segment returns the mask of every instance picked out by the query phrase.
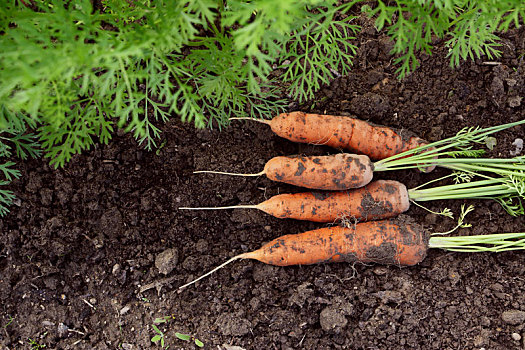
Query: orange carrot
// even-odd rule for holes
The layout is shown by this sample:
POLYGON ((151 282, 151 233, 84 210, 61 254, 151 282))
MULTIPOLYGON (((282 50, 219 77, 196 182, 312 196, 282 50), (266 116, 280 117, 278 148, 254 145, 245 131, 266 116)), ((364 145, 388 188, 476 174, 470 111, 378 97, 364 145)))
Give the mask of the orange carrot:
POLYGON ((422 145, 427 145, 426 141, 418 137, 409 135, 409 132, 372 124, 352 117, 314 114, 310 114, 302 112, 294 112, 290 113, 282 113, 271 120, 261 120, 249 118, 230 118, 234 119, 250 119, 268 124, 276 134, 291 141, 296 142, 327 145, 339 149, 347 149, 359 153, 367 155, 374 160, 384 159, 389 157, 415 148, 422 145))
POLYGON ((361 187, 367 184, 371 181, 373 174, 373 165, 368 157, 364 155, 357 155, 341 153, 329 156, 285 157, 283 156, 271 158, 266 164, 262 172, 254 174, 243 174, 214 171, 195 171, 195 173, 211 173, 242 176, 256 176, 265 175, 272 180, 312 189, 327 190, 342 190, 361 187))
POLYGON ((197 208, 191 208, 183 207, 178 209, 191 209, 195 210, 212 209, 231 209, 240 208, 257 209, 279 218, 288 218, 318 222, 332 222, 350 217, 359 220, 376 220, 394 217, 409 209, 410 204, 408 192, 405 185, 399 182, 390 180, 377 180, 363 187, 349 191, 325 192, 313 192, 277 195, 257 205, 245 205, 221 207, 197 208))
POLYGON ((360 223, 350 227, 344 227, 338 226, 318 229, 301 233, 282 236, 264 245, 260 249, 250 252, 237 255, 213 270, 193 281, 179 288, 181 289, 205 277, 228 264, 239 259, 254 259, 264 263, 278 266, 305 265, 327 262, 351 262, 376 263, 409 266, 417 264, 425 258, 427 252, 430 235, 423 227, 415 223, 409 223, 400 219, 393 219, 360 223))

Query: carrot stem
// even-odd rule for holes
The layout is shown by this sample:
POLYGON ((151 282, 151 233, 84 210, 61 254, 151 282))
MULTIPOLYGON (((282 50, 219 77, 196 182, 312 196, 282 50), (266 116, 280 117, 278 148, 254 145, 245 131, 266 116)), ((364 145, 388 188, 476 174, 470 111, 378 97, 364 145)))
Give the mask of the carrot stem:
POLYGON ((435 236, 430 238, 429 243, 429 248, 436 248, 450 251, 463 252, 499 252, 515 250, 521 250, 525 249, 525 233, 503 233, 501 234, 480 235, 468 236, 457 236, 453 237, 435 236))
POLYGON ((525 211, 521 203, 521 199, 525 199, 525 178, 509 176, 492 177, 479 173, 468 171, 465 178, 463 178, 463 182, 450 185, 423 188, 429 184, 455 175, 458 179, 462 179, 461 174, 451 174, 442 178, 430 181, 427 183, 408 190, 409 199, 413 203, 431 212, 428 208, 418 204, 418 202, 439 200, 460 199, 489 199, 496 200, 510 215, 514 216, 523 215, 525 211), (484 180, 470 181, 471 176, 479 176, 484 180))
MULTIPOLYGON (((475 128, 466 128, 462 130, 455 136, 428 144, 406 151, 376 162, 374 164, 375 171, 380 171, 395 170, 411 168, 423 168, 434 165, 441 166, 446 163, 457 164, 461 165, 469 162, 486 165, 501 163, 523 163, 523 158, 516 158, 512 160, 498 160, 473 158, 469 161, 456 157, 478 155, 483 151, 476 150, 464 149, 473 143, 483 143, 488 135, 512 127, 525 123, 525 119, 515 122, 491 127, 483 129, 475 128), (452 148, 459 149, 455 151, 443 152, 452 148), (449 158, 439 159, 441 155, 449 158)), ((489 170, 494 172, 494 169, 489 170)))
POLYGON ((507 169, 489 164, 483 163, 481 162, 477 164, 461 164, 459 161, 457 164, 445 165, 441 166, 447 168, 454 170, 473 172, 490 172, 508 176, 514 176, 525 177, 524 168, 519 166, 518 164, 514 165, 514 164, 510 165, 507 169))
POLYGON ((410 199, 416 201, 428 201, 446 199, 452 199, 487 198, 510 194, 517 194, 517 190, 503 183, 504 180, 495 179, 493 180, 483 180, 451 185, 442 186, 426 189, 409 189, 409 195, 410 199))
POLYGON ((512 158, 454 158, 458 156, 457 152, 444 152, 410 156, 410 158, 396 160, 385 164, 380 161, 374 162, 374 171, 388 171, 415 168, 421 168, 433 165, 453 169, 471 168, 479 170, 483 167, 483 171, 496 173, 507 170, 525 170, 524 160, 522 157, 512 158))

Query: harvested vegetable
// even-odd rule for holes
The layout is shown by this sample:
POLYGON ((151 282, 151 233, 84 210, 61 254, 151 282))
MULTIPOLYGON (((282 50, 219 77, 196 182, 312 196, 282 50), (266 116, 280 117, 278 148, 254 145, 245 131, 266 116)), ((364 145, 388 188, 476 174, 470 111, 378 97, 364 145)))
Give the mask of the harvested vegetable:
POLYGON ((283 113, 270 120, 263 120, 248 118, 230 118, 234 119, 248 119, 264 123, 270 126, 273 132, 282 137, 295 142, 325 145, 340 149, 345 149, 369 156, 373 160, 383 159, 428 143, 422 139, 411 135, 408 131, 395 129, 384 126, 375 125, 362 120, 346 116, 324 115, 298 112, 283 113))
POLYGON ((428 249, 433 248, 462 252, 499 252, 503 251, 525 249, 525 233, 516 233, 454 237, 438 236, 433 236, 419 224, 402 220, 394 219, 359 223, 351 227, 342 227, 338 226, 318 229, 297 234, 285 235, 263 245, 260 249, 235 256, 211 271, 180 287, 182 289, 200 280, 236 260, 243 259, 253 259, 268 264, 279 266, 302 265, 330 262, 352 262, 375 263, 403 266, 410 266, 420 263, 426 256, 428 249))
MULTIPOLYGON (((394 217, 408 210, 411 203, 449 199, 492 199, 498 201, 510 215, 516 216, 524 213, 520 198, 524 195, 519 183, 506 177, 492 178, 484 175, 485 179, 435 187, 425 188, 429 183, 407 190, 406 186, 398 181, 388 180, 377 180, 361 188, 346 191, 324 192, 312 192, 276 195, 263 202, 256 205, 243 205, 219 207, 182 207, 178 209, 187 210, 248 209, 257 209, 276 217, 319 222, 333 222, 347 218, 351 218, 362 221, 385 219, 394 217)), ((455 173, 430 182, 434 182, 451 176, 457 177, 462 175, 455 173)))
POLYGON ((275 157, 269 160, 266 164, 263 171, 255 174, 242 174, 212 171, 197 171, 194 173, 209 173, 242 176, 255 176, 266 175, 269 179, 311 189, 330 190, 339 190, 362 187, 371 181, 373 174, 373 167, 369 158, 364 155, 356 155, 343 153, 329 156, 291 157, 275 157))
POLYGON ((484 153, 484 150, 471 150, 471 143, 481 143, 492 133, 525 123, 525 120, 484 129, 464 129, 455 136, 439 141, 412 149, 382 160, 372 163, 369 157, 365 155, 338 154, 330 156, 296 157, 275 157, 268 161, 263 171, 252 174, 244 174, 215 171, 198 171, 194 173, 210 173, 241 176, 259 176, 265 174, 270 179, 312 189, 329 190, 342 190, 362 187, 371 181, 373 172, 416 168, 427 171, 437 165, 438 166, 454 170, 470 172, 490 172, 502 175, 517 174, 516 176, 525 177, 525 164, 521 164, 517 169, 516 163, 523 163, 522 159, 507 159, 477 158, 484 153), (459 158, 464 156, 472 158, 459 158), (456 150, 448 150, 452 148, 456 150))
POLYGON ((237 208, 258 209, 266 213, 279 218, 288 218, 318 222, 332 222, 346 218, 353 218, 359 220, 376 220, 394 217, 408 210, 410 204, 407 190, 404 184, 396 181, 384 180, 377 180, 361 188, 348 191, 324 192, 313 192, 277 195, 257 205, 245 205, 221 207, 199 208, 191 208, 183 207, 178 209, 202 210, 207 209, 233 209, 237 208))

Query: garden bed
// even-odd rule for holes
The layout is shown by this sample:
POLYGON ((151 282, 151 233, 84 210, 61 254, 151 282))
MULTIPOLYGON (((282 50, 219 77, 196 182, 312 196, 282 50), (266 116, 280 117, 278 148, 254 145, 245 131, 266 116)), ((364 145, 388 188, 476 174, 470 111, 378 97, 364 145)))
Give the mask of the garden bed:
MULTIPOLYGON (((278 268, 251 261, 239 261, 179 293, 176 288, 236 254, 254 249, 281 234, 294 233, 322 226, 318 224, 277 219, 254 210, 234 210, 215 212, 177 211, 179 206, 208 206, 258 203, 272 195, 300 190, 261 178, 237 178, 191 173, 203 169, 258 173, 268 159, 276 155, 337 153, 327 147, 291 143, 276 136, 264 124, 235 121, 227 130, 197 130, 175 118, 163 127, 164 146, 156 152, 145 152, 128 134, 115 137, 111 143, 76 157, 62 170, 52 170, 45 160, 31 160, 22 165, 22 178, 12 186, 20 200, 0 223, 0 344, 7 349, 31 349, 31 340, 50 349, 134 349, 161 348, 150 341, 156 334, 152 326, 154 318, 170 316, 168 321, 158 325, 171 349, 196 347, 176 338, 175 332, 194 335, 210 349, 295 349, 459 349, 522 349, 525 333, 525 254, 518 252, 497 254, 467 254, 432 251, 422 264, 409 268, 340 264, 278 268)), ((494 63, 484 59, 465 62, 457 69, 450 68, 446 49, 439 41, 433 56, 423 56, 420 68, 401 82, 395 78, 388 38, 366 25, 358 40, 360 49, 351 75, 339 78, 319 92, 315 100, 303 105, 291 104, 289 109, 309 112, 354 115, 371 122, 409 130, 431 141, 451 136, 464 127, 496 125, 525 118, 525 60, 525 29, 510 31, 503 36, 503 57, 494 63)), ((524 219, 509 216, 493 201, 470 201, 477 209, 466 218, 474 227, 458 231, 458 235, 525 231, 524 219)), ((524 137, 523 126, 496 134, 497 144, 488 156, 508 157, 516 150, 515 139, 524 137)), ((411 188, 447 173, 440 169, 431 174, 406 171, 377 174, 376 178, 397 179, 411 188)), ((413 207, 406 213, 436 232, 449 230, 456 223, 413 207)), ((430 202, 430 209, 450 208, 457 214, 463 201, 430 202)))

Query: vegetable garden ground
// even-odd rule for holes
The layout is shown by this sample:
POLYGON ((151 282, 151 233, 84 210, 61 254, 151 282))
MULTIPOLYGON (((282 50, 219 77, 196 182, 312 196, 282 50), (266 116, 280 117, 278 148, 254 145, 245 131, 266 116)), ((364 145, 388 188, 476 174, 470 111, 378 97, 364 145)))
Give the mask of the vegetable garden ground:
MULTIPOLYGON (((158 325, 171 349, 197 347, 176 338, 175 333, 193 334, 210 349, 521 349, 525 347, 525 253, 467 254, 432 251, 422 264, 408 268, 339 264, 278 268, 251 261, 239 261, 179 293, 176 288, 236 254, 253 249, 282 234, 295 233, 323 226, 319 224, 276 219, 256 210, 193 212, 176 210, 181 206, 207 206, 257 203, 276 194, 301 190, 261 178, 232 178, 214 175, 193 175, 192 171, 206 169, 257 173, 271 156, 297 154, 319 155, 338 152, 327 147, 295 144, 277 137, 264 124, 235 121, 227 130, 197 130, 175 118, 163 128, 164 146, 156 153, 143 151, 129 135, 119 135, 111 143, 76 157, 63 170, 52 170, 43 159, 22 164, 23 177, 13 187, 19 199, 11 214, 0 222, 0 345, 2 349, 39 349, 36 343, 48 349, 147 349, 161 348, 149 340, 156 334, 152 326, 155 318, 169 316, 168 322, 158 325)), ((315 100, 303 105, 290 104, 289 109, 309 112, 354 115, 378 124, 407 129, 430 141, 451 136, 465 126, 488 126, 525 119, 525 29, 510 31, 503 35, 503 57, 495 62, 484 59, 463 63, 459 69, 450 69, 443 42, 437 42, 434 56, 422 56, 422 66, 404 81, 397 81, 388 39, 364 22, 365 27, 357 41, 360 48, 353 71, 319 92, 315 100)), ((470 201, 477 209, 466 218, 474 227, 456 232, 462 235, 524 231, 525 219, 509 217, 495 201, 470 201)), ((516 149, 515 138, 525 138, 523 126, 496 134, 497 145, 488 155, 508 158, 516 149)), ((377 174, 376 178, 397 179, 411 188, 447 173, 442 169, 429 174, 408 171, 377 174)), ((445 231, 456 225, 453 220, 443 219, 414 206, 406 213, 436 232, 445 231)), ((449 207, 456 213, 465 201, 428 203, 433 210, 449 207)))

